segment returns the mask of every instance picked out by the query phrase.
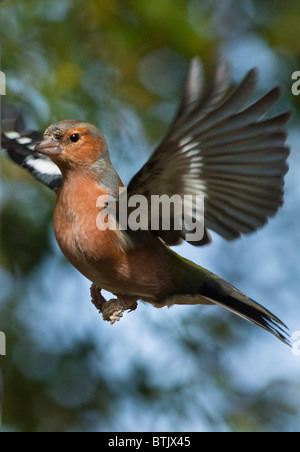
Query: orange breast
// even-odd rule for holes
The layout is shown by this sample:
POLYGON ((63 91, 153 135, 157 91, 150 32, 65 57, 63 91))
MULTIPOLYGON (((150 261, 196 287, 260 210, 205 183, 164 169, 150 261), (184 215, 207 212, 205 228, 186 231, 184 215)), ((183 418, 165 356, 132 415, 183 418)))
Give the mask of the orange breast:
POLYGON ((133 240, 129 240, 126 231, 110 230, 99 230, 97 226, 97 218, 101 209, 97 204, 98 197, 109 193, 95 181, 83 175, 72 175, 73 177, 65 181, 63 187, 58 195, 54 218, 54 228, 57 241, 64 255, 76 269, 99 287, 110 291, 116 294, 136 295, 142 298, 157 298, 169 293, 172 286, 171 279, 164 253, 164 249, 158 239, 148 232, 135 234, 133 240))

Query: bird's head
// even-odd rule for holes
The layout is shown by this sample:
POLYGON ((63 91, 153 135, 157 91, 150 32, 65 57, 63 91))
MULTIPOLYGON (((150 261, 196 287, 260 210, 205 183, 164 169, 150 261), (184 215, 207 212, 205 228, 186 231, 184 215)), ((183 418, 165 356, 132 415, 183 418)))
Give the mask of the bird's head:
POLYGON ((60 169, 64 173, 71 169, 78 169, 97 170, 103 160, 108 158, 108 150, 106 142, 101 132, 93 125, 85 122, 72 120, 66 120, 52 124, 45 132, 43 141, 35 147, 35 151, 49 157, 60 169))

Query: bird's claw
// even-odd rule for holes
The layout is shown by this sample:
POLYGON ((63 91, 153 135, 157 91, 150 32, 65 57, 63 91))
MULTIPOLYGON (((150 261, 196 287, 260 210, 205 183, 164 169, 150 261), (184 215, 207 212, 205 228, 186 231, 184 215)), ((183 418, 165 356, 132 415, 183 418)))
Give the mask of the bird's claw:
POLYGON ((116 321, 120 321, 123 316, 123 312, 127 310, 130 312, 137 308, 137 301, 131 297, 124 297, 120 296, 116 299, 112 299, 107 301, 103 308, 102 315, 103 313, 103 319, 110 322, 112 326, 116 321))
POLYGON ((127 310, 130 312, 137 308, 137 299, 133 297, 123 296, 117 296, 117 298, 106 301, 101 293, 101 289, 96 286, 92 283, 91 289, 91 293, 92 301, 95 306, 102 314, 103 320, 108 321, 113 325, 116 321, 120 321, 123 316, 123 312, 127 310))
POLYGON ((118 299, 112 299, 108 301, 107 301, 106 305, 105 305, 102 313, 103 319, 103 320, 108 321, 113 325, 116 321, 120 321, 120 320, 123 316, 123 308, 120 304, 118 299))

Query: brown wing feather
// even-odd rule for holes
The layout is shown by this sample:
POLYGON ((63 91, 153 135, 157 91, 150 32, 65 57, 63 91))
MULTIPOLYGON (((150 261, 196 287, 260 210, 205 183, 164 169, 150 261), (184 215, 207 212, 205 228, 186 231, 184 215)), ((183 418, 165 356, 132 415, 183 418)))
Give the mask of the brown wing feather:
MULTIPOLYGON (((212 85, 202 97, 202 72, 199 60, 194 58, 191 63, 181 103, 177 113, 166 136, 143 167, 132 179, 128 187, 128 195, 143 194, 150 200, 151 195, 193 195, 202 194, 205 198, 205 227, 214 230, 226 239, 230 240, 255 230, 267 222, 268 218, 276 213, 283 201, 284 176, 287 171, 286 161, 290 151, 285 145, 286 135, 284 127, 290 116, 286 113, 267 119, 262 119, 279 98, 280 94, 279 88, 274 88, 247 108, 246 103, 256 87, 257 77, 256 70, 251 70, 233 92, 226 96, 230 82, 227 66, 223 61, 218 68, 212 85)), ((184 228, 180 231, 173 230, 169 231, 160 230, 155 232, 169 244, 175 244, 186 237, 184 228)), ((205 229, 204 239, 191 244, 201 245, 210 241, 209 232, 205 229)), ((191 220, 201 222, 201 213, 194 210, 191 220)))

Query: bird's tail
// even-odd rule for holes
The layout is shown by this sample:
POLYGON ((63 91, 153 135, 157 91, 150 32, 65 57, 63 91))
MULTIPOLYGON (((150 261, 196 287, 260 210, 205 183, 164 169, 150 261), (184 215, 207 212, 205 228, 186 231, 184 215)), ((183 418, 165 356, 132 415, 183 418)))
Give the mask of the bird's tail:
POLYGON ((174 285, 176 288, 173 298, 169 300, 166 304, 170 305, 175 304, 215 304, 220 306, 263 328, 271 333, 284 343, 290 346, 288 329, 282 321, 261 305, 247 296, 227 282, 211 272, 178 255, 169 249, 170 264, 177 270, 174 273, 174 285))
POLYGON ((216 277, 218 279, 212 279, 202 287, 201 294, 217 305, 221 306, 251 322, 263 328, 271 333, 284 343, 290 346, 289 335, 287 326, 277 317, 264 307, 235 288, 225 281, 220 278, 216 277))

